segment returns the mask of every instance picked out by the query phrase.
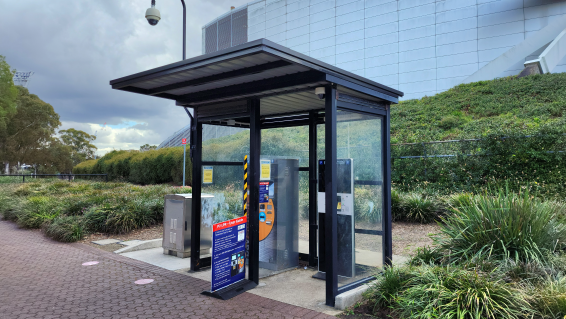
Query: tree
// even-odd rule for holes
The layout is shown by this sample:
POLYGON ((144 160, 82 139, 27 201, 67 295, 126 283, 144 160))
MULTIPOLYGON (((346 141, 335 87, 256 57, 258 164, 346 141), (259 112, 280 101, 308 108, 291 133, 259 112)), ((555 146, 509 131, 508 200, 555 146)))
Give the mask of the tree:
MULTIPOLYGON (((10 117, 14 115, 16 111, 16 103, 18 95, 18 91, 13 82, 14 71, 10 69, 10 67, 6 61, 4 56, 0 56, 0 149, 2 146, 2 142, 6 135, 7 125, 10 117)), ((5 161, 7 166, 8 159, 3 156, 0 151, 0 162, 5 161)))
POLYGON ((10 67, 6 61, 4 56, 0 56, 0 136, 5 133, 9 119, 16 111, 16 103, 18 95, 18 91, 13 82, 14 71, 10 69, 10 67))
POLYGON ((7 123, 4 135, 0 135, 0 158, 7 161, 16 162, 36 163, 41 162, 42 150, 50 145, 56 128, 60 125, 59 116, 54 110, 51 105, 43 101, 23 87, 16 86, 18 92, 16 104, 17 106, 16 111, 7 123))
POLYGON ((156 145, 152 145, 147 144, 140 146, 140 152, 149 151, 149 150, 153 150, 157 149, 157 146, 156 145))
POLYGON ((52 138, 46 146, 40 150, 40 158, 36 165, 38 165, 38 173, 42 174, 71 173, 73 168, 72 155, 72 149, 70 146, 66 145, 58 138, 52 138))
POLYGON ((95 140, 96 136, 87 133, 83 131, 70 128, 70 129, 58 131, 61 135, 61 140, 63 144, 69 146, 71 149, 71 157, 74 166, 84 161, 94 158, 94 154, 98 147, 90 143, 95 140))

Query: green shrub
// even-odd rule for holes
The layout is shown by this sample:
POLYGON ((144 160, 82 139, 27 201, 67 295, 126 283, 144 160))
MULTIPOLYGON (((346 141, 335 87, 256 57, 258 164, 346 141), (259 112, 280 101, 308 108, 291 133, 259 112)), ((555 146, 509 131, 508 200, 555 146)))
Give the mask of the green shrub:
POLYGON ((543 318, 556 319, 562 319, 566 317, 566 277, 562 276, 558 276, 557 278, 549 278, 541 284, 530 289, 531 302, 536 310, 541 314, 543 318))
POLYGON ((46 236, 58 241, 63 242, 74 242, 78 241, 82 239, 85 233, 84 225, 82 216, 61 216, 54 218, 50 224, 44 226, 43 230, 46 236))
POLYGON ((22 202, 19 198, 10 195, 3 191, 0 191, 0 214, 3 219, 11 221, 16 222, 19 216, 21 210, 22 202))
POLYGON ((111 213, 117 208, 108 204, 107 204, 100 207, 92 207, 88 209, 84 215, 84 224, 86 229, 90 232, 97 232, 104 233, 108 232, 107 223, 108 218, 111 213))
MULTIPOLYGON (((85 162, 79 164, 73 169, 73 173, 78 174, 108 174, 109 179, 125 181, 146 185, 153 184, 169 183, 182 184, 183 168, 183 148, 179 147, 173 147, 142 152, 136 151, 111 151, 99 159, 85 162)), ((190 157, 187 155, 186 168, 186 183, 190 185, 192 181, 192 167, 190 157)))
POLYGON ((20 227, 27 228, 39 228, 43 225, 52 221, 56 217, 60 215, 63 209, 60 204, 57 198, 42 196, 36 196, 28 198, 24 205, 23 210, 18 217, 17 222, 20 227))
POLYGON ((452 267, 435 267, 423 266, 414 269, 412 276, 405 284, 408 288, 397 294, 395 307, 402 318, 468 318, 472 319, 497 318, 522 318, 532 313, 530 306, 520 293, 508 285, 502 280, 475 272, 452 267))
POLYGON ((415 193, 411 193, 404 196, 402 200, 402 206, 404 214, 404 220, 414 222, 424 223, 428 223, 434 221, 438 216, 437 212, 438 210, 437 206, 434 200, 428 197, 415 193))
POLYGON ((119 207, 108 215, 106 222, 106 231, 111 233, 120 234, 127 233, 133 230, 153 225, 161 221, 157 220, 154 212, 146 206, 141 201, 133 200, 132 203, 119 207))
POLYGON ((456 207, 451 209, 451 213, 444 218, 441 226, 441 234, 435 238, 436 243, 446 252, 450 252, 449 256, 452 261, 494 258, 500 260, 511 259, 523 261, 545 261, 548 255, 563 248, 566 241, 566 226, 557 220, 557 215, 564 211, 564 205, 551 202, 544 202, 537 198, 531 197, 528 192, 517 194, 501 191, 496 196, 478 195, 472 197, 471 206, 456 207))
POLYGON ((395 308, 394 307, 396 300, 401 292, 407 288, 407 282, 414 277, 414 272, 409 268, 391 267, 387 267, 380 276, 378 276, 376 281, 368 288, 364 294, 364 298, 367 299, 374 309, 389 307, 395 308))
POLYGON ((417 267, 389 267, 377 279, 364 294, 365 300, 373 307, 375 311, 381 308, 391 308, 398 317, 406 319, 451 318, 466 319, 495 318, 526 318, 531 316, 534 312, 522 293, 505 282, 493 272, 489 274, 465 270, 458 267, 434 266, 425 265, 417 267))
POLYGON ((473 194, 463 192, 465 193, 460 193, 449 195, 446 201, 447 203, 450 207, 458 208, 461 207, 467 207, 472 205, 473 195, 473 194))
POLYGON ((94 168, 98 160, 92 159, 94 160, 88 160, 80 163, 76 165, 73 169, 73 173, 76 174, 92 174, 99 173, 94 171, 94 168))
POLYGON ((426 246, 421 248, 421 247, 417 248, 415 255, 411 257, 408 263, 412 266, 439 264, 444 255, 440 250, 426 246))

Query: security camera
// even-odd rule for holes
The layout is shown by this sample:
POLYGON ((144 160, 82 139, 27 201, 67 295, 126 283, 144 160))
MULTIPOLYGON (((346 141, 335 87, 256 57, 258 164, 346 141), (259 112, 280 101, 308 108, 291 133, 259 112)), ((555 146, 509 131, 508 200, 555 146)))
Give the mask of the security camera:
POLYGON ((317 95, 320 100, 321 98, 321 100, 325 98, 325 87, 317 87, 315 90, 315 94, 317 95))
POLYGON ((151 4, 151 8, 147 8, 145 16, 151 26, 153 26, 157 25, 160 20, 161 19, 159 10, 155 8, 155 0, 152 0, 151 4))

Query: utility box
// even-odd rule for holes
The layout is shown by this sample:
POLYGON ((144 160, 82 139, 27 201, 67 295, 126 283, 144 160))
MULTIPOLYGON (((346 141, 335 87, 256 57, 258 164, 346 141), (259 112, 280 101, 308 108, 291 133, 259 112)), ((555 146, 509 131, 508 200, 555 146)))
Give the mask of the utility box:
MULTIPOLYGON (((165 255, 174 255, 181 258, 191 257, 191 233, 192 199, 192 194, 170 194, 165 196, 163 230, 163 243, 162 245, 165 255)), ((201 210, 200 245, 200 254, 201 256, 210 254, 210 250, 212 246, 212 227, 213 219, 212 212, 213 212, 212 201, 215 196, 207 194, 202 194, 201 210)))

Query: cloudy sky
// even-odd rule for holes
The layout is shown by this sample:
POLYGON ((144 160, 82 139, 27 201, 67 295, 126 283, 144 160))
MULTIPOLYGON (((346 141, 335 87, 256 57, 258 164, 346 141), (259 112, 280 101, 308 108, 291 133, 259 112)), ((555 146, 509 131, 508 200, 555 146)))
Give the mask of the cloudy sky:
MULTIPOLYGON (((182 60, 182 6, 180 0, 156 0, 156 7, 160 10, 162 19, 156 27, 149 26, 144 16, 145 10, 150 6, 151 0, 0 0, 0 8, 4 9, 0 23, 0 52, 11 66, 19 71, 35 71, 28 86, 30 91, 52 105, 61 118, 62 125, 59 129, 76 128, 97 136, 96 144, 99 155, 114 149, 137 149, 144 144, 158 144, 171 134, 188 124, 188 117, 182 108, 175 106, 173 101, 112 90, 109 84, 110 80, 182 60)), ((187 59, 201 54, 201 27, 229 10, 231 6, 241 6, 250 0, 185 0, 187 7, 187 59)))

